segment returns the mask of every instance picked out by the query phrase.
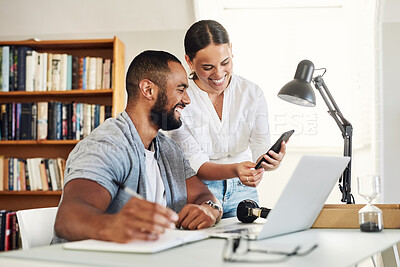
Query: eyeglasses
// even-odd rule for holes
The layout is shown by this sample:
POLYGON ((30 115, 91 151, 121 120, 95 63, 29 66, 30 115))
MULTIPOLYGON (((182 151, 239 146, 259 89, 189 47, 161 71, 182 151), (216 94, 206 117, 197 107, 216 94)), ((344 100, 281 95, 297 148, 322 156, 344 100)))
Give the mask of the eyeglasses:
POLYGON ((267 250, 255 248, 250 248, 250 240, 242 237, 238 237, 236 238, 231 238, 226 240, 223 251, 223 257, 224 261, 229 262, 265 263, 272 262, 280 262, 284 261, 288 259, 292 256, 305 256, 309 254, 319 246, 316 244, 309 248, 301 252, 301 246, 297 246, 291 251, 285 251, 267 250), (249 253, 258 253, 264 255, 261 257, 249 253), (269 255, 267 259, 265 255, 269 255), (242 257, 246 255, 249 257, 242 257), (245 242, 247 244, 242 244, 245 242), (244 239, 244 241, 241 240, 244 239))

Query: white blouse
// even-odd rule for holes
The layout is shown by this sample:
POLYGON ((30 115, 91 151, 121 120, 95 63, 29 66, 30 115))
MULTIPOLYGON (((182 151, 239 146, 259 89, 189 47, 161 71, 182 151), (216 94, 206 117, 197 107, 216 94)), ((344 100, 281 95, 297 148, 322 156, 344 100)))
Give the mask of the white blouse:
POLYGON ((255 161, 270 148, 270 133, 269 129, 267 104, 263 92, 259 86, 237 75, 233 74, 229 86, 225 89, 223 101, 222 119, 220 120, 207 93, 203 91, 195 84, 193 80, 189 81, 188 93, 192 103, 184 108, 181 118, 183 123, 179 129, 168 132, 169 136, 177 142, 182 149, 192 168, 197 172, 200 167, 206 162, 210 161, 216 163, 237 163, 245 161, 255 161))

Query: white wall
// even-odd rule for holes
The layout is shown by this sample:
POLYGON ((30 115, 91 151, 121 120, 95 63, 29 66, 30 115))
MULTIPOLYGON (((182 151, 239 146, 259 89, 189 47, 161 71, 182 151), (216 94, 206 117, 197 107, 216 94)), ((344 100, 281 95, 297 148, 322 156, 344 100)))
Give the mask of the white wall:
POLYGON ((126 70, 135 55, 146 49, 154 49, 165 50, 174 54, 183 62, 184 58, 183 39, 187 29, 194 21, 193 1, 183 0, 97 0, 0 0, 0 40, 22 40, 32 38, 38 38, 43 40, 64 39, 86 39, 119 37, 125 45, 125 64, 126 70))
POLYGON ((399 164, 400 142, 400 107, 399 103, 400 97, 400 67, 399 69, 400 60, 400 1, 394 0, 386 0, 384 3, 384 8, 382 26, 382 37, 381 56, 382 68, 381 79, 381 92, 382 128, 382 140, 383 146, 381 166, 383 177, 383 201, 386 203, 400 203, 400 176, 398 164, 399 164))

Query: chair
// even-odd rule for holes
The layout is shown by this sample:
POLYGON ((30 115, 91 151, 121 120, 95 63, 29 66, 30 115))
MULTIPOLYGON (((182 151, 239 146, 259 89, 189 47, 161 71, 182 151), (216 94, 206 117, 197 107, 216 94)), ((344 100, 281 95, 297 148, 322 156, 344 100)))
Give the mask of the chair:
POLYGON ((18 222, 19 226, 22 243, 22 249, 28 249, 40 246, 49 245, 52 239, 55 219, 58 207, 52 207, 48 208, 44 208, 21 210, 16 212, 18 222))

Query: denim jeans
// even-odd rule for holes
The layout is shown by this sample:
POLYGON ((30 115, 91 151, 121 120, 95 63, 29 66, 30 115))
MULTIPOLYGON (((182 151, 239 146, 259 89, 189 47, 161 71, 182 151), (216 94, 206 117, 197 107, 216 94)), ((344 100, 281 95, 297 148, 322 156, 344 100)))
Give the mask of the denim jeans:
POLYGON ((217 181, 203 181, 216 198, 219 200, 222 205, 223 211, 224 213, 222 218, 236 217, 237 206, 242 200, 249 199, 256 201, 258 204, 258 198, 257 189, 254 187, 250 187, 246 186, 241 182, 239 178, 234 178, 230 179, 217 181))

